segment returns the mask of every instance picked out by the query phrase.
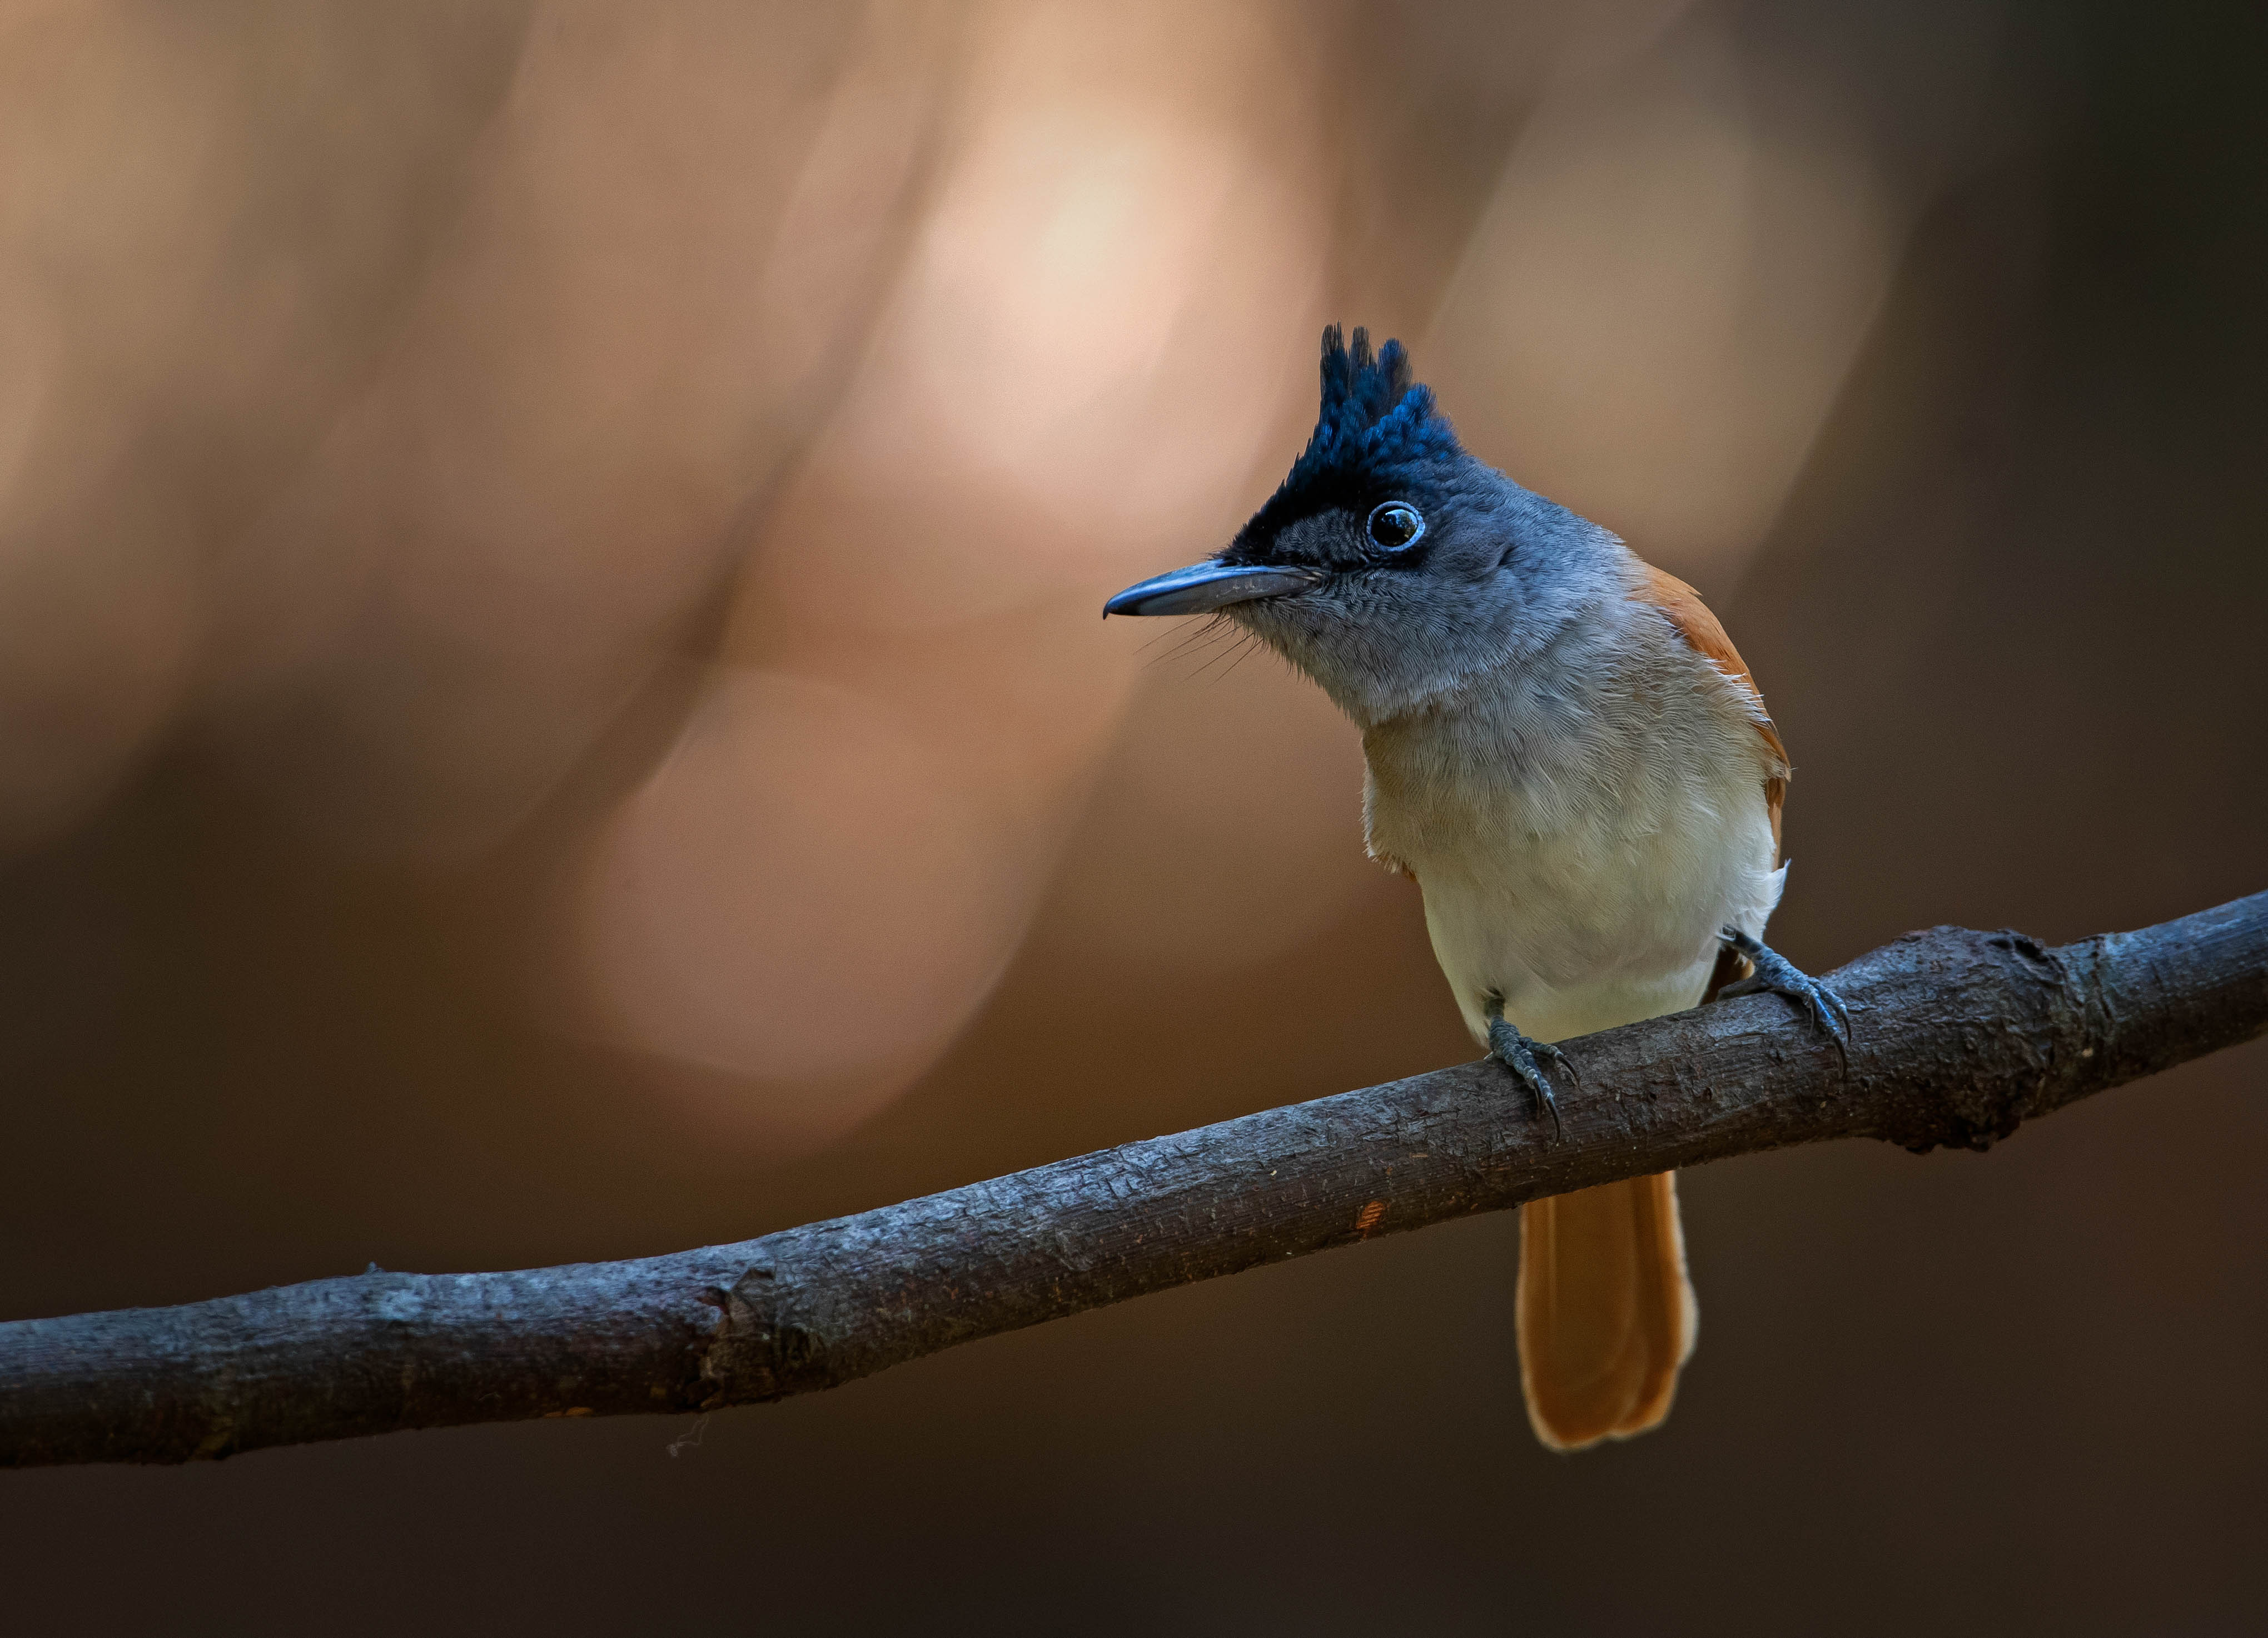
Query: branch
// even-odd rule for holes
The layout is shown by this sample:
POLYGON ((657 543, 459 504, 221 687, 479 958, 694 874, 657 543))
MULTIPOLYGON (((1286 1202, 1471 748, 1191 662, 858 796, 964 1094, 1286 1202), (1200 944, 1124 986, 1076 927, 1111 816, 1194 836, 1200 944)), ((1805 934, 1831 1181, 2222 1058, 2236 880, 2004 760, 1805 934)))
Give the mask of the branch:
POLYGON ((401 1429, 556 1416, 708 1410, 828 1388, 958 1344, 1200 1280, 1620 1178, 1794 1145, 1852 1137, 1978 1149, 2073 1100, 2268 1032, 2268 892, 2173 922, 2050 949, 2021 934, 1942 928, 1904 937, 1843 969, 1834 979, 1855 1015, 1847 1062, 1777 997, 1748 997, 1568 1043, 1581 1077, 1556 1141, 1501 1069, 1485 1060, 1111 1149, 887 1207, 729 1245, 625 1262, 454 1276, 372 1272, 192 1304, 0 1324, 0 1465, 177 1461, 401 1429))

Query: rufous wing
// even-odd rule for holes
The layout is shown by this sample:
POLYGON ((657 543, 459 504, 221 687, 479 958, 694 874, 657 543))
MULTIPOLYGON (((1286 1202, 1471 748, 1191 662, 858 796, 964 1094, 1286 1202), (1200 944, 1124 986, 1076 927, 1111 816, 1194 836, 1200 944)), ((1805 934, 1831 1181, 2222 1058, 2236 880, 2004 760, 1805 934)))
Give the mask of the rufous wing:
POLYGON ((1547 1446, 1565 1450, 1646 1431, 1668 1416, 1681 1368, 1691 1353, 1697 1329, 1697 1310, 1686 1270, 1674 1172, 1626 1180, 1524 1205, 1515 1316, 1524 1394, 1534 1432, 1547 1446))
POLYGON ((1767 771, 1763 785, 1776 852, 1778 848, 1789 766, 1785 746, 1764 704, 1760 691, 1723 626, 1690 586, 1651 564, 1641 564, 1642 576, 1637 596, 1661 613, 1691 648, 1707 659, 1745 698, 1751 708, 1754 725, 1767 749, 1767 771))

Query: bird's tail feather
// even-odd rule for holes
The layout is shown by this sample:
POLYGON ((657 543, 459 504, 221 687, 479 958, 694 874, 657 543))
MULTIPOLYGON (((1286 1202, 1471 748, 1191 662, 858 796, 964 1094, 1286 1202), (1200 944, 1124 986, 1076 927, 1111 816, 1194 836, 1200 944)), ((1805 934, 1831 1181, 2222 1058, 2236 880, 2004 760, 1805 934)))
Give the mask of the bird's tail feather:
POLYGON ((1681 1368, 1692 1351, 1697 1329, 1697 1307, 1687 1273, 1674 1173, 1665 1171, 1524 1205, 1517 1295, 1517 1327, 1524 1395, 1532 1425, 1545 1445, 1567 1450, 1646 1431, 1667 1418, 1681 1368))

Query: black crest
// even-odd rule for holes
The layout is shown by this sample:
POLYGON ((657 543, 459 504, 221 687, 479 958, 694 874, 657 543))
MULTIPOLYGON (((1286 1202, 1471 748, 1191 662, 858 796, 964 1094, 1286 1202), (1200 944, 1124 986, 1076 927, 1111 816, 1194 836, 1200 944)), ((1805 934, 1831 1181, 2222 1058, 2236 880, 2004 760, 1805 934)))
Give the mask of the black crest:
POLYGON ((1296 518, 1338 505, 1365 511, 1373 498, 1425 486, 1430 472, 1456 461, 1463 454, 1450 423, 1437 412, 1432 390, 1412 381, 1408 352, 1397 340, 1388 340, 1373 358, 1366 329, 1355 328, 1351 350, 1336 324, 1323 331, 1319 420, 1311 439, 1274 495, 1239 534, 1238 545, 1258 541, 1296 518))

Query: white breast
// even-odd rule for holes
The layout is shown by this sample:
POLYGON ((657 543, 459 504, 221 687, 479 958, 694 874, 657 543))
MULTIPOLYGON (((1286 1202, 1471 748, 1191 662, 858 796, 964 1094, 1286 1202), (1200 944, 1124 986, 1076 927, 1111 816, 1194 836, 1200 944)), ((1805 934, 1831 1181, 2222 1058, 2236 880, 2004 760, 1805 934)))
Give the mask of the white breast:
POLYGON ((1487 994, 1501 993, 1506 1017, 1532 1038, 1554 1041, 1691 1007, 1702 1000, 1725 926, 1760 934, 1782 886, 1764 791, 1764 752, 1745 706, 1721 675, 1640 610, 1563 643, 1545 664, 1494 676, 1438 707, 1368 732, 1367 823, 1373 852, 1407 867, 1421 883, 1432 944, 1475 1038, 1485 1041, 1487 994))

